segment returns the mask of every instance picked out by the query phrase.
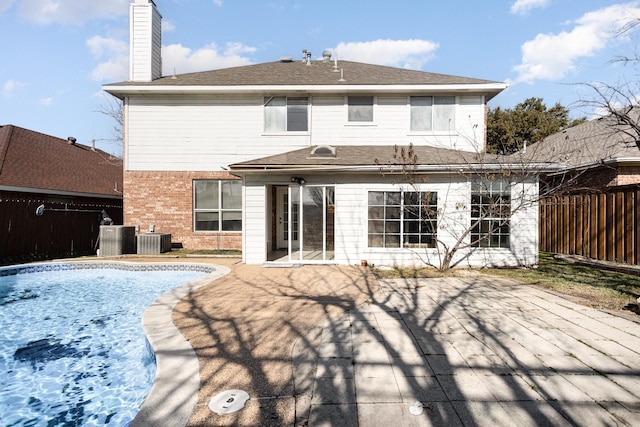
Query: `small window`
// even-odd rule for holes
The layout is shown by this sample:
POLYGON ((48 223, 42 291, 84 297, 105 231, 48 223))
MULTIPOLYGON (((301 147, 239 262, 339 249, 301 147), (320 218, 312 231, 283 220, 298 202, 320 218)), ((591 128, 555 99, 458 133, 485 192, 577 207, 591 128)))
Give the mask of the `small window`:
POLYGON ((471 206, 471 219, 472 223, 471 236, 471 245, 475 247, 506 248, 510 247, 511 187, 509 182, 505 180, 479 180, 472 183, 471 206))
POLYGON ((308 131, 308 97, 267 97, 264 104, 265 110, 265 123, 264 127, 266 132, 283 132, 308 131))
POLYGON ((348 122, 373 122, 373 110, 374 96, 348 96, 348 122))
POLYGON ((410 99, 410 130, 414 132, 427 131, 449 131, 455 129, 455 96, 412 96, 410 99))
POLYGON ((193 185, 194 197, 194 231, 242 231, 242 199, 241 194, 242 188, 240 180, 196 180, 193 185))

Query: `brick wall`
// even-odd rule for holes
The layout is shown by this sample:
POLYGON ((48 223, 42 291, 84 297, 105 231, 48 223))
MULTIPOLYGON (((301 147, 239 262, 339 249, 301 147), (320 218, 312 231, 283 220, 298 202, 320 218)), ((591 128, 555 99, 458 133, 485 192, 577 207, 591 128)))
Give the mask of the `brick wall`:
POLYGON ((634 166, 636 167, 624 167, 620 168, 620 171, 618 176, 616 185, 623 186, 623 185, 640 184, 640 167, 634 166))
POLYGON ((207 249, 211 250, 224 249, 241 249, 241 232, 193 232, 193 179, 235 179, 226 172, 192 172, 124 171, 124 224, 133 226, 138 225, 141 233, 147 233, 152 224, 156 233, 171 233, 173 245, 179 244, 186 249, 207 249))
POLYGON ((584 190, 591 191, 604 190, 608 188, 636 184, 640 184, 640 167, 634 166, 614 166, 603 166, 595 169, 589 170, 577 176, 575 182, 558 182, 552 185, 558 185, 568 192, 574 192, 577 190, 584 190))

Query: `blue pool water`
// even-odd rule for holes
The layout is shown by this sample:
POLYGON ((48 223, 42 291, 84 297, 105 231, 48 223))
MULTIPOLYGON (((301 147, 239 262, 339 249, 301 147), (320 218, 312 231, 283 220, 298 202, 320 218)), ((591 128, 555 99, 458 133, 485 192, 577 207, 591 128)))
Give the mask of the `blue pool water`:
POLYGON ((208 271, 168 270, 130 271, 113 268, 67 269, 63 265, 60 270, 32 272, 0 276, 0 426, 76 426, 99 425, 124 426, 134 418, 155 378, 155 359, 142 330, 141 317, 147 306, 163 293, 204 275, 208 271))

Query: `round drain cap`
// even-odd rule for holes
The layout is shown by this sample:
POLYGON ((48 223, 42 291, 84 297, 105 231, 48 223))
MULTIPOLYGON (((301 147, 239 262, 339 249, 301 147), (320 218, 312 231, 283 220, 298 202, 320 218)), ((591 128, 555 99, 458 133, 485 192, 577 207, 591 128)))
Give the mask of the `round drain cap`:
POLYGON ((227 414, 235 412, 243 408, 249 397, 248 393, 242 390, 228 390, 218 394, 211 399, 208 406, 214 412, 219 415, 227 414))
POLYGON ((421 402, 417 401, 412 405, 410 406, 409 410, 412 415, 419 415, 423 413, 423 405, 421 402))

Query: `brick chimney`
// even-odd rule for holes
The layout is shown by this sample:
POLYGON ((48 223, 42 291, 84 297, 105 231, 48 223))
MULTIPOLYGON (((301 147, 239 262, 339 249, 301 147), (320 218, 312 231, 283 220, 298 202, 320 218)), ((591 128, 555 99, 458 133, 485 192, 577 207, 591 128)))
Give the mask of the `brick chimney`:
POLYGON ((130 4, 130 71, 129 80, 139 82, 148 82, 156 79, 162 76, 161 43, 161 23, 162 17, 158 11, 153 0, 135 0, 135 2, 130 4))

